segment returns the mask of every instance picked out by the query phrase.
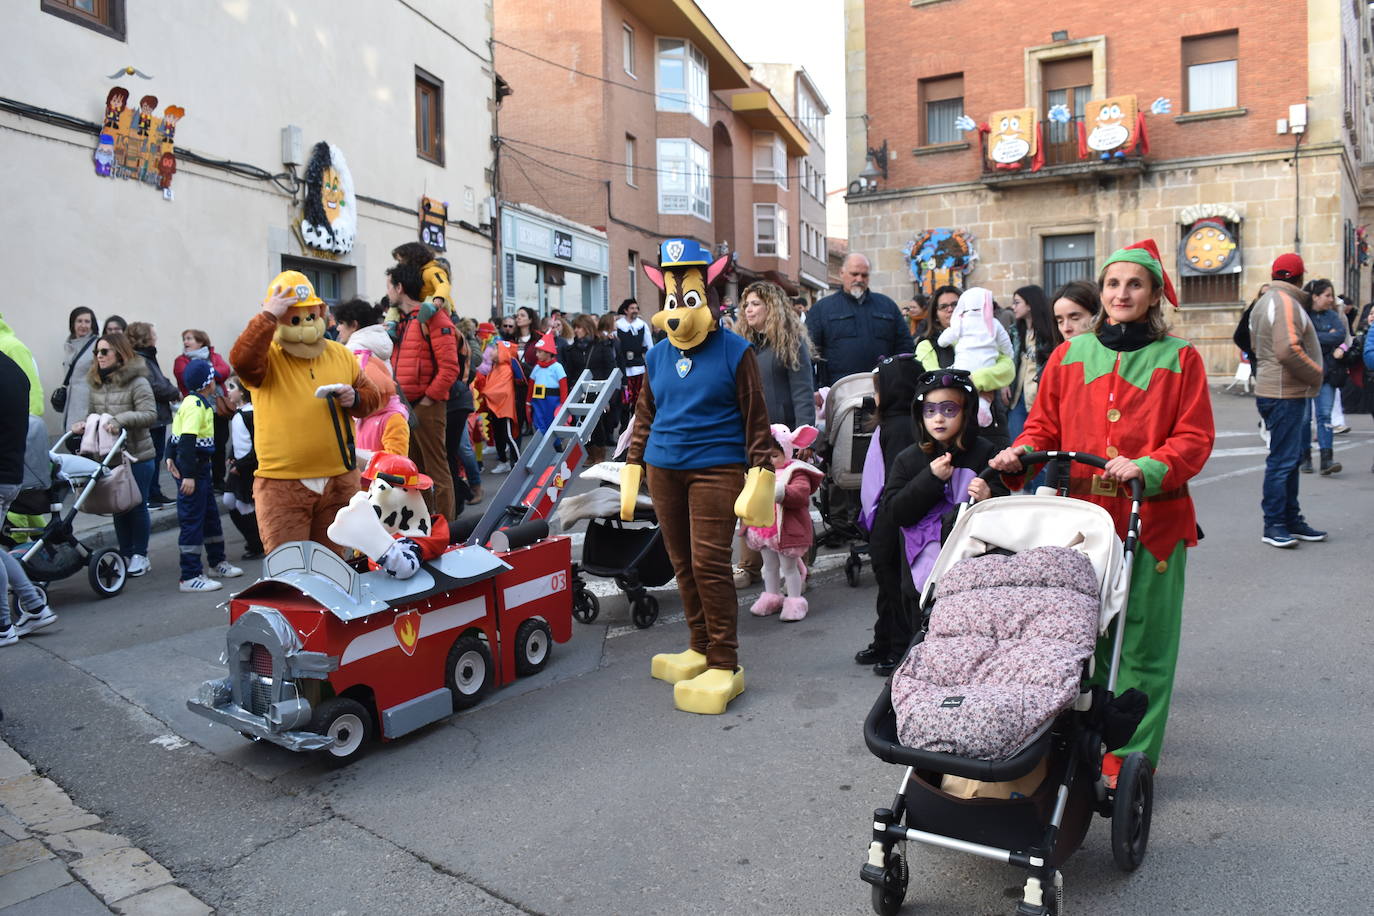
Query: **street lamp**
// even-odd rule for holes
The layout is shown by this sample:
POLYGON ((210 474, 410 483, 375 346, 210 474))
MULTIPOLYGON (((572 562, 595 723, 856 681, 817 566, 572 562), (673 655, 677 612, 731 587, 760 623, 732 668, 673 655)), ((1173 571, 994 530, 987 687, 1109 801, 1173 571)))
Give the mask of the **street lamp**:
POLYGON ((888 144, 886 139, 879 148, 867 148, 866 166, 857 176, 864 188, 868 190, 876 190, 877 179, 881 177, 885 181, 888 177, 888 144))

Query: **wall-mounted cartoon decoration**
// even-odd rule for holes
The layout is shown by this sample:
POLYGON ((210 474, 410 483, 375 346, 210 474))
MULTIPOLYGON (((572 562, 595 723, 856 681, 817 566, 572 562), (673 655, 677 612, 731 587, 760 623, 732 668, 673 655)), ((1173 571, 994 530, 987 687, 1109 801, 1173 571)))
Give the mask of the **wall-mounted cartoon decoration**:
POLYGON ((446 250, 446 236, 447 202, 442 202, 426 196, 421 198, 420 215, 420 241, 434 249, 440 251, 446 250))
POLYGON ((971 272, 978 256, 973 245, 974 237, 965 230, 938 228, 926 230, 915 237, 903 250, 912 277, 921 293, 929 296, 941 285, 962 286, 964 278, 971 272))
POLYGON ((345 254, 351 250, 355 239, 357 226, 357 206, 352 178, 342 153, 338 147, 322 140, 314 146, 305 173, 306 193, 303 209, 303 216, 299 226, 302 240, 305 245, 320 251, 336 254, 345 254))
POLYGON ((141 97, 136 109, 129 105, 130 94, 126 88, 117 85, 107 93, 104 117, 93 159, 96 175, 137 180, 162 189, 165 200, 173 200, 171 182, 176 170, 175 145, 175 126, 186 112, 181 106, 167 105, 159 122, 155 123, 158 98, 150 94, 141 97))
POLYGON ((1181 276, 1194 276, 1238 273, 1242 270, 1238 225, 1218 216, 1210 216, 1198 220, 1187 227, 1180 239, 1177 261, 1181 276))
POLYGON ((987 136, 985 144, 986 158, 996 170, 1017 170, 1028 166, 1030 171, 1037 171, 1043 166, 1043 146, 1042 133, 1036 108, 1019 108, 996 111, 991 114, 987 123, 977 124, 965 114, 955 121, 956 128, 962 131, 977 130, 987 136))
MULTIPOLYGON (((1079 158, 1087 159, 1095 157, 1103 161, 1114 159, 1121 160, 1139 150, 1141 156, 1150 153, 1144 112, 1139 111, 1136 95, 1120 95, 1088 102, 1083 120, 1079 122, 1079 158)), ((1159 97, 1151 105, 1150 114, 1168 113, 1171 109, 1170 99, 1159 97)))

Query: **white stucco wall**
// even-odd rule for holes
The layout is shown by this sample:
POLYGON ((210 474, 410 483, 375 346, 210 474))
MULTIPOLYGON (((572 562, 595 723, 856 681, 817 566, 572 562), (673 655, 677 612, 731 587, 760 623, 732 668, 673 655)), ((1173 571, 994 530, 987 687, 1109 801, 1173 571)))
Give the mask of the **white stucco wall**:
MULTIPOLYGON (((240 0, 187 3, 170 0, 138 0, 127 5, 127 41, 120 41, 42 12, 37 2, 12 5, 0 34, 0 52, 6 62, 4 97, 99 123, 109 88, 126 86, 133 102, 147 94, 187 111, 176 132, 177 148, 282 172, 280 130, 289 123, 301 127, 305 157, 319 139, 342 148, 358 194, 414 209, 425 194, 449 202, 449 219, 479 224, 490 162, 490 4, 484 0, 451 3, 434 0, 333 0, 326 5, 240 0), (415 153, 414 78, 416 65, 444 81, 445 167, 421 159, 415 153), (106 78, 128 64, 154 76, 106 78)), ((67 314, 75 305, 89 305, 102 321, 110 314, 157 323, 164 371, 180 351, 179 332, 185 327, 203 327, 225 356, 280 267, 282 255, 311 257, 290 228, 300 215, 290 196, 271 184, 179 160, 170 203, 153 186, 96 176, 92 164, 94 136, 1 111, 0 270, 7 281, 0 311, 37 356, 46 391, 59 384, 67 314)), ((374 301, 382 294, 392 247, 418 238, 418 216, 361 202, 355 248, 337 262, 357 269, 349 289, 374 301)), ((491 311, 492 263, 489 239, 450 224, 447 235, 456 301, 462 314, 485 317, 491 311)))

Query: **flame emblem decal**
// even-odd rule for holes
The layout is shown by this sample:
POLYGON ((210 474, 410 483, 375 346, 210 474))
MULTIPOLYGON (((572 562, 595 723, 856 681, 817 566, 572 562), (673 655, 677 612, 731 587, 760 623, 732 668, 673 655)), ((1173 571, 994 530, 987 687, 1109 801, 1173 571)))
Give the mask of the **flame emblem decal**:
POLYGON ((400 647, 407 656, 413 656, 416 650, 420 636, 421 614, 416 610, 412 609, 396 617, 393 622, 393 629, 400 647))

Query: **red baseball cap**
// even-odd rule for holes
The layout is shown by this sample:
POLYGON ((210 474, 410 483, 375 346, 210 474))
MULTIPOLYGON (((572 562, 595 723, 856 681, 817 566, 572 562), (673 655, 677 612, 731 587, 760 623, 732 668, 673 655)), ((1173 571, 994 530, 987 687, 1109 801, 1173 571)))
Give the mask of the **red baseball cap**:
POLYGON ((1285 281, 1294 279, 1303 276, 1305 272, 1305 266, 1300 256, 1295 253, 1286 253, 1277 257, 1273 262, 1271 268, 1271 278, 1285 281))

